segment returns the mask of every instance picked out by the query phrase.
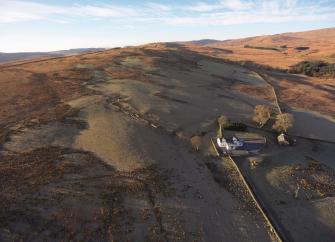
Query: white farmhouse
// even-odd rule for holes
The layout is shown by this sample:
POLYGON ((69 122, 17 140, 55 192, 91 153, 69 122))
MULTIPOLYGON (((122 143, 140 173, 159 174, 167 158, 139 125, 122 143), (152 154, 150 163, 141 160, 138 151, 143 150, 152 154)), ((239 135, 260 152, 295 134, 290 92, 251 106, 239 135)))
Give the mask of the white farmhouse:
POLYGON ((227 151, 234 150, 241 148, 244 144, 244 142, 243 140, 239 140, 238 138, 234 136, 235 137, 229 138, 217 138, 217 143, 220 148, 223 148, 227 150, 227 151))

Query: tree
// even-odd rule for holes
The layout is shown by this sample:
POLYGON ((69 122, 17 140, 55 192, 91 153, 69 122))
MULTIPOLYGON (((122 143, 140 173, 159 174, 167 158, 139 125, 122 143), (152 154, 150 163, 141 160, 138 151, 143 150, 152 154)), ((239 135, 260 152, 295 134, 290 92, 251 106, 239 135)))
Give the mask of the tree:
POLYGON ((190 141, 191 141, 191 143, 195 150, 198 151, 200 147, 202 144, 202 138, 199 136, 193 136, 190 141))
POLYGON ((218 121, 217 119, 219 125, 221 128, 225 128, 229 127, 230 123, 230 120, 228 119, 229 118, 223 115, 221 115, 218 119, 218 121))
POLYGON ((273 129, 277 130, 279 132, 287 132, 288 129, 292 127, 293 127, 294 121, 293 115, 288 113, 284 113, 282 114, 278 114, 276 118, 276 121, 273 126, 273 129))
POLYGON ((222 129, 229 127, 230 123, 229 119, 226 116, 222 115, 217 119, 219 120, 217 120, 219 125, 218 136, 220 139, 222 136, 222 129))
POLYGON ((221 125, 217 131, 217 138, 222 138, 223 136, 222 130, 221 127, 221 125))
POLYGON ((263 105, 256 105, 254 111, 254 115, 253 120, 261 126, 265 125, 267 121, 268 121, 271 116, 271 111, 269 106, 263 105))

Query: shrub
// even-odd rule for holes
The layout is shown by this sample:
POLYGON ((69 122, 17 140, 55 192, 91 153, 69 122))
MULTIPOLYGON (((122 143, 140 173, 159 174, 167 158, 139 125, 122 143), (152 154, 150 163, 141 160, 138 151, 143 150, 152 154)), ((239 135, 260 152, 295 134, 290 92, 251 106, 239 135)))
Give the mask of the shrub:
POLYGON ((240 131, 245 131, 247 130, 247 126, 243 123, 239 122, 232 122, 234 123, 229 123, 231 124, 227 127, 226 128, 227 130, 240 131))
POLYGON ((197 152, 199 150, 201 145, 202 145, 202 138, 199 136, 193 136, 190 140, 193 147, 197 152))
POLYGON ((294 49, 301 51, 311 49, 309 47, 305 47, 301 46, 303 47, 297 47, 294 49))
POLYGON ((230 123, 230 121, 226 116, 222 115, 218 118, 217 122, 218 121, 219 126, 218 137, 220 137, 221 139, 222 135, 222 129, 229 127, 230 123))
POLYGON ((262 157, 251 157, 247 160, 249 160, 249 164, 252 169, 263 165, 264 163, 264 158, 262 157))
POLYGON ((278 48, 274 47, 259 46, 244 45, 244 48, 260 49, 263 50, 273 50, 278 51, 278 48))
POLYGON ((291 67, 291 71, 292 73, 303 74, 310 76, 335 76, 335 64, 333 63, 334 64, 327 63, 323 61, 302 61, 291 67))
POLYGON ((278 114, 276 118, 276 122, 274 123, 273 128, 274 129, 279 132, 287 132, 288 129, 292 127, 293 127, 294 121, 293 115, 292 114, 284 113, 282 114, 278 114))
POLYGON ((261 126, 265 125, 267 121, 268 121, 271 116, 271 114, 270 107, 265 105, 256 105, 254 111, 254 115, 253 120, 261 126))
POLYGON ((223 115, 221 115, 218 119, 218 121, 217 119, 219 125, 221 128, 225 128, 229 126, 230 124, 230 120, 228 119, 229 118, 223 115))

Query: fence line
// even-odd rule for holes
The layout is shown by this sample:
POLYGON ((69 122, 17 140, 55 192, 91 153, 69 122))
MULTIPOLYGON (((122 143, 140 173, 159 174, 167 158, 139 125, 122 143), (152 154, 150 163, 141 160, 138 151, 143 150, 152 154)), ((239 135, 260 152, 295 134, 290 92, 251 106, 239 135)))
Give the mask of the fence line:
POLYGON ((278 97, 275 89, 271 82, 267 79, 266 74, 262 74, 257 71, 256 72, 253 68, 252 71, 256 73, 270 86, 273 93, 273 95, 275 99, 275 104, 280 114, 282 114, 282 110, 280 106, 278 97))

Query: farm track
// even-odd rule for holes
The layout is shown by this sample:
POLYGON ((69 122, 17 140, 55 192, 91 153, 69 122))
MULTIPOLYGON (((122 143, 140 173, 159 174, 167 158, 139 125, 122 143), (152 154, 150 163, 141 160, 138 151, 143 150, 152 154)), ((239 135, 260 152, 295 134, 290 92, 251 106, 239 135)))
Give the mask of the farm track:
MULTIPOLYGON (((236 170, 239 175, 244 186, 255 204, 257 208, 264 218, 266 223, 270 229, 270 231, 279 242, 289 242, 293 241, 290 236, 279 222, 271 212, 270 208, 267 205, 261 198, 261 197, 257 191, 257 190, 251 180, 250 176, 248 174, 244 175, 235 160, 229 155, 228 154, 229 159, 233 165, 235 170, 236 170)), ((218 157, 220 157, 223 162, 225 162, 225 160, 221 157, 219 152, 217 149, 213 139, 211 139, 211 142, 213 146, 215 152, 218 157)))
POLYGON ((229 159, 238 173, 245 187, 248 191, 252 199, 256 205, 258 209, 264 218, 270 229, 270 232, 273 233, 276 238, 279 242, 292 242, 293 240, 291 237, 278 220, 264 200, 261 197, 255 186, 252 181, 252 180, 248 174, 243 174, 240 168, 235 160, 229 155, 228 154, 229 159))

